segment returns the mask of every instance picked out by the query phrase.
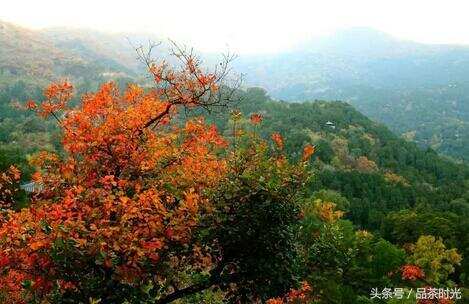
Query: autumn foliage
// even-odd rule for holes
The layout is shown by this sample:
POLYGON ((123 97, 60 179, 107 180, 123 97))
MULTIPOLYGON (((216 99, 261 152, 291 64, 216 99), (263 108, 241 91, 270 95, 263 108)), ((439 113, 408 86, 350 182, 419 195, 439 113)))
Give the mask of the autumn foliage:
MULTIPOLYGON (((62 130, 63 154, 40 152, 30 162, 36 169, 33 179, 42 189, 32 195, 30 206, 18 212, 8 211, 0 216, 0 298, 3 303, 32 303, 98 300, 108 304, 124 300, 141 304, 150 299, 154 303, 167 303, 216 285, 223 287, 229 295, 237 285, 251 288, 259 274, 251 272, 244 256, 237 251, 238 244, 207 236, 210 231, 225 231, 223 225, 232 224, 229 217, 222 216, 229 210, 249 210, 218 194, 227 192, 222 189, 237 180, 248 192, 237 193, 237 188, 231 188, 233 197, 246 200, 271 197, 282 198, 282 205, 294 204, 295 194, 289 200, 275 192, 299 191, 305 173, 304 166, 292 167, 282 155, 268 156, 267 145, 259 141, 247 147, 243 154, 229 152, 227 141, 221 137, 214 126, 209 126, 199 117, 180 123, 180 109, 208 108, 225 102, 221 81, 226 75, 226 63, 220 65, 214 73, 204 73, 197 58, 178 49, 174 54, 181 64, 177 67, 143 57, 154 81, 154 87, 146 90, 136 84, 129 85, 123 92, 112 82, 103 84, 96 92, 84 94, 78 107, 69 106, 74 87, 68 82, 52 84, 44 91, 44 102, 27 101, 26 107, 43 117, 56 119, 62 130), (259 169, 277 180, 278 185, 265 180, 265 185, 258 183, 259 169), (256 183, 245 184, 248 171, 256 183), (276 185, 267 191, 266 185, 276 185)), ((2 188, 19 178, 19 172, 13 168, 3 177, 2 188)), ((276 289, 266 289, 265 295, 250 291, 244 295, 256 300, 276 293, 276 289)), ((287 224, 296 218, 295 212, 284 214, 289 220, 275 229, 288 229, 287 224)), ((280 292, 287 291, 293 282, 288 278, 278 287, 280 292)), ((283 148, 283 140, 279 134, 274 134, 273 139, 279 149, 283 148)), ((302 159, 307 160, 315 150, 307 146, 302 159)), ((261 122, 261 115, 251 117, 253 125, 261 122)), ((266 234, 278 234, 262 224, 266 234)), ((275 255, 270 251, 265 251, 265 258, 275 255)), ((259 282, 268 286, 268 282, 261 278, 259 282)), ((284 246, 293 248, 287 239, 284 246)))
POLYGON ((404 265, 402 268, 402 279, 405 280, 415 281, 416 280, 422 279, 425 277, 424 273, 420 267, 413 265, 404 265))
POLYGON ((11 208, 14 202, 15 194, 17 193, 18 189, 17 185, 21 176, 20 171, 14 166, 10 166, 10 168, 5 172, 0 173, 0 209, 4 209, 11 208))
MULTIPOLYGON (((182 58, 181 70, 173 70, 164 63, 159 64, 151 63, 149 67, 156 84, 155 89, 145 90, 136 85, 131 85, 121 94, 114 83, 104 83, 97 92, 84 95, 78 108, 68 108, 73 88, 69 82, 52 84, 45 91, 45 102, 28 101, 27 107, 44 117, 54 116, 62 127, 64 156, 42 152, 31 161, 37 170, 33 180, 42 185, 44 190, 34 195, 30 207, 21 211, 5 213, 0 220, 0 259, 2 270, 0 274, 0 289, 8 303, 19 303, 70 291, 78 292, 92 287, 86 286, 91 279, 85 276, 97 276, 106 284, 138 286, 156 276, 163 282, 177 269, 190 265, 202 268, 209 266, 211 257, 194 241, 194 233, 201 219, 211 212, 212 207, 206 196, 207 190, 216 186, 226 171, 226 161, 217 154, 227 144, 214 127, 207 126, 202 119, 189 120, 182 127, 170 123, 180 107, 203 107, 218 102, 214 99, 222 74, 204 74, 193 57, 182 58)), ((12 168, 9 175, 3 174, 2 188, 19 178, 19 173, 12 168)), ((94 290, 88 290, 88 296, 92 296, 94 290)), ((2 205, 9 201, 2 197, 2 205)))
POLYGON ((271 299, 270 299, 265 303, 268 304, 303 304, 310 303, 312 302, 314 298, 311 294, 312 289, 308 282, 302 282, 301 287, 298 289, 293 289, 288 292, 284 297, 279 297, 271 299))

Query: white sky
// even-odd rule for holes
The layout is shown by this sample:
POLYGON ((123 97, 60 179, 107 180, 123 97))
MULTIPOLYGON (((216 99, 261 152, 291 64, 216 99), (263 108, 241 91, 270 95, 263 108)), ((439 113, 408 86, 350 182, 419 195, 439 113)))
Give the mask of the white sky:
POLYGON ((104 31, 123 32, 150 32, 165 38, 188 41, 196 47, 205 51, 231 50, 237 53, 257 53, 281 50, 310 37, 328 33, 337 29, 358 26, 367 26, 389 33, 400 38, 424 42, 469 44, 469 0, 443 0, 438 1, 402 0, 291 0, 287 1, 239 0, 226 1, 222 0, 149 0, 116 0, 112 1, 96 0, 29 0, 0 0, 0 20, 10 21, 27 27, 38 28, 57 26, 85 27, 104 31))

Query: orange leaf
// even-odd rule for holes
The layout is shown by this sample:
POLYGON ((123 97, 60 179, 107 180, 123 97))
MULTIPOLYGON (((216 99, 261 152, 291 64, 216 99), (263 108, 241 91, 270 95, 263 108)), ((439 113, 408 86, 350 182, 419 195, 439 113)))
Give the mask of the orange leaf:
POLYGON ((302 160, 305 161, 309 160, 311 156, 315 153, 315 146, 308 144, 308 145, 304 147, 303 153, 302 160))
POLYGON ((45 242, 41 240, 37 241, 36 241, 30 244, 30 248, 35 251, 36 251, 46 246, 46 242, 45 242))

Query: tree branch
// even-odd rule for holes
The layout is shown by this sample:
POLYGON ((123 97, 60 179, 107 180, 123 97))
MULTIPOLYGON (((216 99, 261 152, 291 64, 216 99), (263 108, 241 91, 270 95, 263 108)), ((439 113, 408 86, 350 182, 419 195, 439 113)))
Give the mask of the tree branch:
POLYGON ((240 277, 238 274, 220 275, 223 267, 219 267, 214 270, 217 270, 209 279, 205 281, 176 291, 156 301, 155 304, 166 304, 190 295, 192 295, 205 290, 213 286, 221 284, 232 283, 238 281, 240 277))

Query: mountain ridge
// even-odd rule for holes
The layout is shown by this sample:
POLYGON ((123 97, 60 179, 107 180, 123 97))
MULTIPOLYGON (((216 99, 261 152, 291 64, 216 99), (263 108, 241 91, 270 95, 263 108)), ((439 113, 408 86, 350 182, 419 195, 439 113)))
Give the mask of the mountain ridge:
MULTIPOLYGON (((430 147, 455 159, 468 161, 469 155, 469 133, 469 92, 469 86, 465 85, 469 77, 469 46, 459 45, 441 45, 427 44, 397 39, 388 34, 367 28, 353 28, 327 36, 307 41, 290 50, 276 54, 250 55, 240 55, 233 65, 234 70, 245 75, 245 86, 256 86, 265 88, 273 98, 288 101, 321 100, 345 100, 373 119, 384 123, 396 133, 425 147, 430 147)), ((130 34, 120 33, 110 34, 92 30, 54 28, 40 31, 29 31, 15 40, 27 42, 30 36, 41 41, 41 47, 32 48, 40 50, 40 60, 31 57, 24 46, 0 50, 0 67, 5 71, 12 66, 19 70, 18 75, 0 75, 0 84, 10 78, 18 80, 22 76, 43 80, 42 85, 53 79, 67 77, 80 80, 90 75, 101 75, 100 80, 125 78, 137 81, 137 75, 143 75, 144 69, 136 58, 135 47, 148 44, 148 34, 132 34, 132 43, 127 39, 130 34), (54 64, 54 55, 65 53, 69 62, 54 64), (39 62, 39 69, 46 72, 29 74, 39 62), (26 59, 26 63, 17 59, 7 54, 17 54, 26 59), (51 45, 51 52, 44 52, 43 45, 51 45)), ((214 61, 213 53, 202 53, 201 58, 210 63, 214 61)), ((157 41, 159 37, 153 36, 152 40, 157 41)))
POLYGON ((64 78, 69 78, 76 81, 80 81, 90 74, 101 75, 107 73, 122 73, 131 74, 132 71, 113 59, 89 55, 85 56, 74 48, 62 46, 43 31, 24 28, 8 22, 0 21, 0 69, 0 83, 10 83, 19 80, 25 80, 32 83, 44 85, 49 82, 64 78))

